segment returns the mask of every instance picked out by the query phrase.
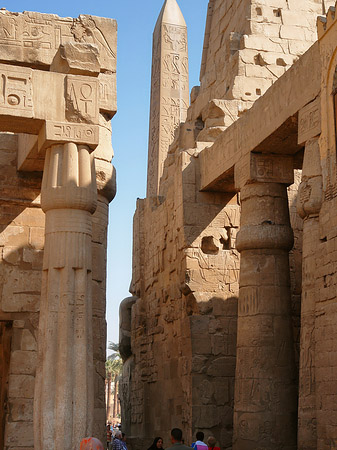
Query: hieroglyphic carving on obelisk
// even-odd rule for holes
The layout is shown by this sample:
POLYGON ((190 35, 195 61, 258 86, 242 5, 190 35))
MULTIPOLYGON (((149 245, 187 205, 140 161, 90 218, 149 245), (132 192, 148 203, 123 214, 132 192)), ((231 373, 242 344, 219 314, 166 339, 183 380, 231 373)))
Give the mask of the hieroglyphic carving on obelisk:
POLYGON ((185 21, 176 0, 166 0, 157 21, 153 36, 152 80, 151 85, 151 101, 148 161, 147 196, 158 196, 160 181, 169 146, 172 142, 177 128, 181 122, 185 121, 189 100, 188 60, 187 29, 185 21))

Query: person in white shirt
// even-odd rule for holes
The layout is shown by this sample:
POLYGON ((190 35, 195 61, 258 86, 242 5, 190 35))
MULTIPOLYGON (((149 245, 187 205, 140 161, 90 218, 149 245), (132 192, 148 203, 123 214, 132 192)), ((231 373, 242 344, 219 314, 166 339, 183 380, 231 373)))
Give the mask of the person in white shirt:
POLYGON ((195 450, 204 450, 208 449, 208 447, 203 441, 204 437, 204 433, 202 431, 198 431, 196 434, 196 442, 192 443, 191 447, 195 450))

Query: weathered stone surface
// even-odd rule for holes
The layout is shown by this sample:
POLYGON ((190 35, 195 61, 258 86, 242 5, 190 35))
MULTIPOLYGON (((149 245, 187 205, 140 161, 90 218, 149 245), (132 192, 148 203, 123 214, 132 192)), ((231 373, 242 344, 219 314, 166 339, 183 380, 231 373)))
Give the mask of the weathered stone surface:
POLYGON ((29 446, 31 446, 27 448, 34 448, 33 426, 33 422, 11 422, 6 426, 5 444, 10 448, 16 448, 25 449, 29 446))

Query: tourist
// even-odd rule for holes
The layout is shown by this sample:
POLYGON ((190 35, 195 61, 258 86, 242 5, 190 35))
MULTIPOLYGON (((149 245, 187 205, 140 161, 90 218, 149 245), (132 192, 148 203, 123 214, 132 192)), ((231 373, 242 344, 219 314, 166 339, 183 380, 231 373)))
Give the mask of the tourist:
POLYGON ((175 428, 171 430, 171 442, 173 445, 167 449, 165 450, 189 450, 192 448, 183 444, 182 434, 182 430, 178 428, 175 428))
POLYGON ((208 450, 220 450, 220 447, 216 446, 216 442, 217 442, 214 436, 209 436, 207 440, 208 450))
POLYGON ((126 440, 126 434, 122 432, 122 443, 124 450, 129 450, 127 449, 126 440))
POLYGON ((87 437, 82 440, 80 446, 80 450, 104 450, 103 444, 98 439, 91 437, 87 437))
POLYGON ((109 423, 107 426, 107 449, 109 450, 112 438, 112 433, 111 428, 109 423))
POLYGON ((153 442, 151 446, 147 449, 150 450, 164 450, 163 447, 163 439, 160 437, 156 437, 153 442))
POLYGON ((192 448, 195 450, 205 450, 207 449, 207 445, 203 442, 204 438, 204 434, 202 431, 198 431, 196 434, 196 442, 192 443, 192 448))
POLYGON ((115 437, 112 444, 112 450, 124 450, 124 448, 122 440, 122 432, 119 430, 117 430, 115 434, 115 437))

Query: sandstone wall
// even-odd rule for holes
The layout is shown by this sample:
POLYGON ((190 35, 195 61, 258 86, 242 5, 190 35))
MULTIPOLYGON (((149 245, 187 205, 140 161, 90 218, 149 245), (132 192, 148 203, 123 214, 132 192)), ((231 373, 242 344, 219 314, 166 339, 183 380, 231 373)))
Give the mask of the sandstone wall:
POLYGON ((190 441, 192 428, 199 427, 217 432, 229 446, 232 420, 230 412, 233 390, 235 362, 236 297, 238 282, 238 256, 235 250, 235 234, 238 224, 238 205, 236 196, 225 199, 215 194, 201 194, 196 191, 197 169, 196 158, 184 152, 172 155, 166 168, 168 183, 165 201, 161 204, 154 199, 139 200, 134 221, 134 275, 131 287, 131 292, 139 298, 132 309, 132 324, 131 345, 133 354, 124 369, 130 381, 129 403, 130 407, 130 418, 123 417, 123 423, 129 423, 131 434, 141 436, 163 434, 168 437, 170 428, 183 425, 186 439, 190 441), (159 396, 163 399, 158 405, 153 400, 159 396), (226 202, 231 206, 224 210, 226 202))
MULTIPOLYGON (((321 1, 307 0, 224 0, 209 0, 209 24, 206 30, 200 80, 202 92, 206 91, 209 100, 213 98, 232 99, 240 99, 250 102, 256 101, 285 70, 317 40, 316 23, 317 15, 323 13, 321 1)), ((329 5, 335 3, 330 0, 329 5)))
POLYGON ((0 320, 11 321, 13 325, 8 385, 8 400, 5 406, 6 414, 6 420, 5 449, 11 449, 21 447, 28 449, 33 449, 33 411, 34 379, 36 367, 37 351, 37 333, 42 272, 42 266, 44 239, 44 215, 40 206, 40 199, 41 173, 17 174, 17 154, 18 136, 11 134, 1 134, 0 139, 0 163, 2 175, 0 181, 0 219, 1 223, 0 244, 1 259, 0 266, 0 320))

